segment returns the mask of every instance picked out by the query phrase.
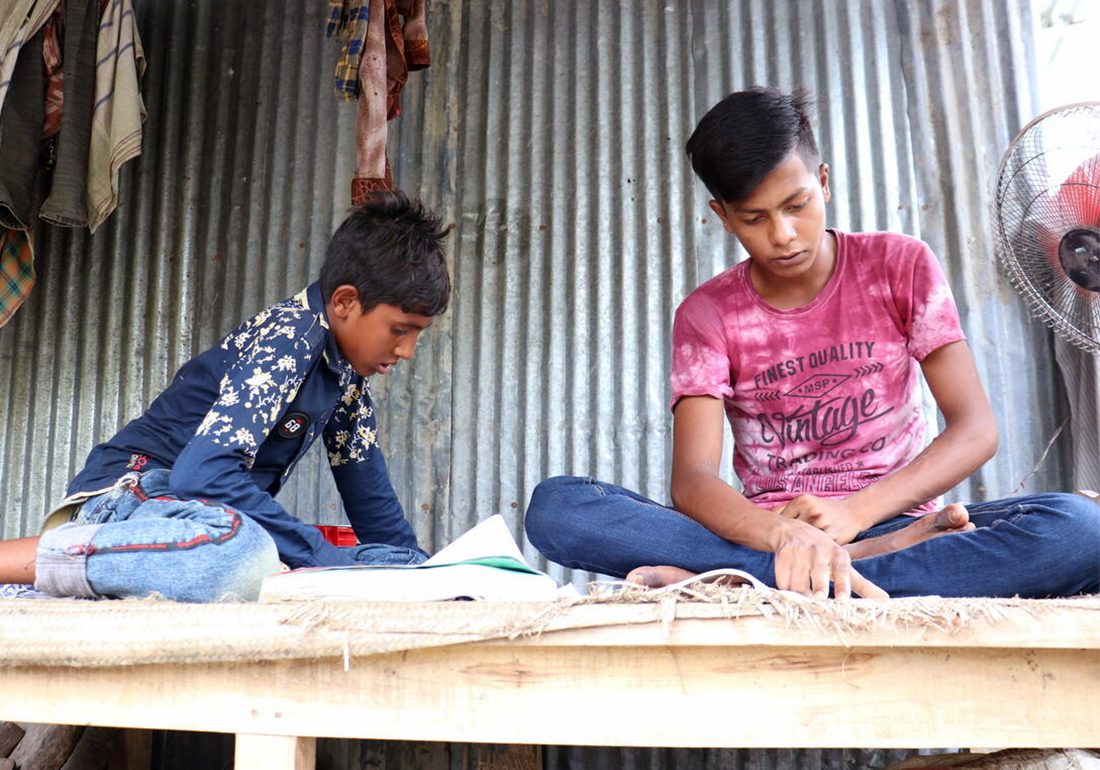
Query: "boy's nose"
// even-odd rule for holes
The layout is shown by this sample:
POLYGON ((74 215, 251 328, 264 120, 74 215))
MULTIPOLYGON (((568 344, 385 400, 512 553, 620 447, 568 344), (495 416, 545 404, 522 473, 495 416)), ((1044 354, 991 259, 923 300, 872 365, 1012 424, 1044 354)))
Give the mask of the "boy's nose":
POLYGON ((784 247, 796 239, 797 233, 793 222, 788 219, 783 217, 778 217, 774 222, 771 235, 773 244, 780 247, 784 247))

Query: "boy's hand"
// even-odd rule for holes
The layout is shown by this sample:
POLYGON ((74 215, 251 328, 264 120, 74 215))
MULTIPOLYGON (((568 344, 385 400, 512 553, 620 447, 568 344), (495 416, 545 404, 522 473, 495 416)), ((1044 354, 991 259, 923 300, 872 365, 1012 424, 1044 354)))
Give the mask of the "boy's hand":
POLYGON ((847 551, 822 531, 811 526, 790 522, 781 533, 775 552, 774 568, 777 588, 816 597, 827 597, 831 581, 835 598, 848 598, 853 592, 865 598, 889 598, 886 592, 860 575, 851 565, 851 558, 847 551))
POLYGON ((803 493, 776 511, 785 517, 802 521, 824 532, 838 544, 843 545, 849 543, 861 532, 869 526, 852 504, 844 500, 826 499, 803 493))

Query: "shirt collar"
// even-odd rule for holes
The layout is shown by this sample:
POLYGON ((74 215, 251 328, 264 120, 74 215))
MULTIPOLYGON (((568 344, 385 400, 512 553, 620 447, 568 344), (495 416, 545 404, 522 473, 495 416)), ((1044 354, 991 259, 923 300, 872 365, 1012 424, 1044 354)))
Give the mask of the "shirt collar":
POLYGON ((345 386, 358 376, 351 365, 339 350, 329 324, 326 308, 319 282, 313 282, 305 291, 309 309, 317 315, 318 319, 326 333, 326 339, 323 357, 330 370, 338 375, 341 386, 345 386))

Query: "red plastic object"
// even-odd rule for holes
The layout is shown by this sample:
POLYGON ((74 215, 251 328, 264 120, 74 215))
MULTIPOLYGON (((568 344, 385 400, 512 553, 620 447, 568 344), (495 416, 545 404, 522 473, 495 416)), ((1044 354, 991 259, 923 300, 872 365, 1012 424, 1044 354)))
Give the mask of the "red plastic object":
POLYGON ((336 546, 354 546, 358 545, 358 540, 352 528, 347 526, 313 525, 319 530, 326 541, 336 546))

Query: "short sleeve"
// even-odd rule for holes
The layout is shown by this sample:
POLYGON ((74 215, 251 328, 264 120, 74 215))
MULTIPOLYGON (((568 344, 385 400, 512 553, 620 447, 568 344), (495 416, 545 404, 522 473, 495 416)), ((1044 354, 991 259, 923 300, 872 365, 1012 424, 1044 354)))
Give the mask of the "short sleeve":
POLYGON ((691 396, 709 396, 722 399, 733 398, 732 370, 726 333, 718 310, 706 295, 692 294, 682 303, 676 313, 672 332, 671 397, 670 408, 674 408, 681 398, 691 396))
POLYGON ((895 295, 905 332, 908 338, 908 350, 918 362, 937 349, 947 344, 965 339, 956 305, 949 285, 938 261, 929 247, 919 240, 912 253, 911 263, 906 275, 902 276, 901 285, 895 295))

